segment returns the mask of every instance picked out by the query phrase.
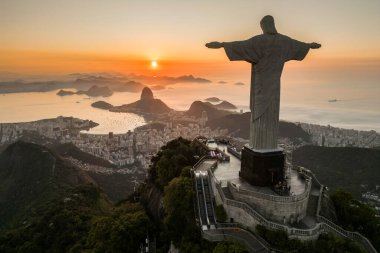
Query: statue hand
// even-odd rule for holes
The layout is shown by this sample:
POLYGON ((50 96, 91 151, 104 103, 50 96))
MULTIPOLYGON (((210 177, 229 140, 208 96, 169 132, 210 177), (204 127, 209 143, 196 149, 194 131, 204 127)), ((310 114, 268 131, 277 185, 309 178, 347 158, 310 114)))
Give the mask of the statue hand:
POLYGON ((321 47, 321 44, 313 42, 314 43, 310 43, 310 48, 313 49, 317 49, 321 47))
POLYGON ((222 48, 223 47, 223 43, 219 42, 215 42, 217 41, 213 42, 207 43, 206 44, 205 46, 209 48, 216 49, 222 48))

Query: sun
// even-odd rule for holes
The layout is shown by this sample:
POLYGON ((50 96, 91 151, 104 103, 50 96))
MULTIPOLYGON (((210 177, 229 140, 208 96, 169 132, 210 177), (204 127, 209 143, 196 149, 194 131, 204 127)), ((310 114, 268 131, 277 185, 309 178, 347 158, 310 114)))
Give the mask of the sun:
POLYGON ((157 68, 158 64, 156 60, 152 60, 151 63, 151 67, 153 68, 157 68))

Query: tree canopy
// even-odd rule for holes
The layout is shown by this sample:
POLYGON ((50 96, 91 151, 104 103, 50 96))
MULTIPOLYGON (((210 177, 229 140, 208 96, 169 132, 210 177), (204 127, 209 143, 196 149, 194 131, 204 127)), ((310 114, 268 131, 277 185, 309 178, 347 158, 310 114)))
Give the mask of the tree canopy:
POLYGON ((337 215, 338 221, 342 227, 348 230, 353 231, 357 231, 371 240, 377 250, 380 250, 380 224, 379 219, 375 216, 376 214, 375 210, 369 206, 359 201, 354 199, 352 194, 339 189, 331 194, 331 199, 333 202, 337 215))
POLYGON ((149 170, 149 179, 162 189, 174 178, 180 176, 183 168, 187 166, 191 166, 195 164, 194 151, 190 141, 186 140, 182 138, 179 138, 169 142, 164 146, 160 150, 157 155, 152 158, 152 164, 149 170))
POLYGON ((150 221, 143 208, 140 204, 136 203, 125 202, 119 206, 114 206, 108 201, 100 190, 91 185, 83 185, 67 193, 63 199, 56 199, 46 204, 39 214, 30 217, 25 221, 23 226, 9 230, 0 232, 0 252, 118 252, 127 252, 136 253, 140 246, 140 243, 144 242, 146 235, 151 229, 150 221))

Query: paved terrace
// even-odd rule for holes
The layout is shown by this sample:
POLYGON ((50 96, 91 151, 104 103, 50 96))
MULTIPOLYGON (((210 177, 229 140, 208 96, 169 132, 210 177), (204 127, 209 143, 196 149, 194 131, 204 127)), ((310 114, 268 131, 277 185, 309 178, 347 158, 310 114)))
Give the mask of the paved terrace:
POLYGON ((208 172, 215 164, 215 160, 203 160, 195 166, 196 170, 194 172, 194 186, 196 190, 196 201, 199 221, 202 232, 202 236, 209 241, 220 241, 230 239, 238 241, 245 244, 249 252, 255 253, 264 252, 269 252, 267 242, 261 240, 251 233, 241 228, 235 223, 217 223, 215 218, 214 205, 214 197, 210 183, 208 172))
MULTIPOLYGON (((317 181, 315 186, 313 182, 310 193, 310 197, 313 203, 308 203, 313 205, 313 214, 309 209, 307 215, 301 224, 297 224, 295 228, 287 231, 296 234, 307 234, 311 235, 315 233, 326 232, 330 232, 334 234, 345 238, 349 238, 361 244, 368 252, 377 253, 376 250, 368 239, 357 232, 347 231, 320 215, 318 209, 314 214, 315 205, 319 205, 318 201, 319 197, 323 195, 321 185, 315 177, 311 173, 312 179, 317 181), (317 219, 314 219, 315 215, 317 219)), ((217 169, 212 168, 217 160, 204 160, 195 165, 194 168, 204 171, 210 169, 213 173, 216 180, 220 181, 221 193, 227 200, 222 200, 230 204, 239 206, 245 204, 232 200, 232 196, 227 190, 227 181, 232 178, 237 185, 239 182, 241 187, 245 187, 247 183, 239 179, 238 173, 240 169, 240 160, 235 157, 227 151, 226 145, 218 145, 219 149, 223 151, 231 157, 230 162, 218 164, 217 169)), ((246 230, 241 228, 239 224, 229 223, 222 224, 216 223, 217 226, 215 230, 207 230, 203 231, 202 236, 206 239, 212 241, 220 241, 229 238, 244 242, 250 252, 269 252, 271 248, 262 238, 258 237, 246 230)), ((305 192, 306 186, 304 179, 298 177, 298 172, 289 170, 287 175, 288 177, 288 184, 292 186, 291 192, 293 192, 293 196, 301 194, 305 192)), ((278 224, 268 221, 262 220, 261 223, 270 229, 278 230, 281 227, 280 230, 288 230, 288 228, 282 224, 278 224)), ((262 193, 277 194, 269 189, 260 189, 262 193)), ((248 209, 252 208, 246 205, 248 209)))
MULTIPOLYGON (((269 187, 262 187, 254 186, 245 181, 244 179, 239 177, 239 173, 241 166, 241 162, 235 156, 228 152, 226 145, 219 144, 217 147, 228 155, 230 156, 230 162, 222 162, 218 163, 218 167, 214 172, 215 177, 222 183, 222 187, 227 186, 227 180, 234 184, 241 189, 258 192, 271 195, 275 195, 280 196, 269 187)), ((290 187, 290 191, 292 195, 299 195, 305 192, 307 188, 306 184, 304 179, 300 177, 298 172, 292 169, 287 171, 286 170, 287 182, 290 187)))
MULTIPOLYGON (((256 192, 273 196, 280 196, 269 187, 264 187, 254 186, 245 181, 244 179, 239 177, 239 173, 241 166, 241 161, 227 150, 227 145, 219 144, 216 146, 230 156, 230 162, 220 162, 213 173, 216 179, 222 183, 222 188, 225 195, 230 199, 234 199, 227 186, 228 181, 236 185, 239 189, 256 192)), ((304 229, 316 227, 317 222, 316 217, 317 214, 315 210, 317 209, 319 194, 320 194, 319 187, 317 187, 313 184, 312 186, 310 199, 309 199, 307 216, 298 223, 292 225, 295 227, 304 229)), ((290 187, 290 196, 301 196, 307 189, 307 185, 304 178, 300 176, 299 172, 293 169, 288 169, 286 172, 287 182, 290 187)))

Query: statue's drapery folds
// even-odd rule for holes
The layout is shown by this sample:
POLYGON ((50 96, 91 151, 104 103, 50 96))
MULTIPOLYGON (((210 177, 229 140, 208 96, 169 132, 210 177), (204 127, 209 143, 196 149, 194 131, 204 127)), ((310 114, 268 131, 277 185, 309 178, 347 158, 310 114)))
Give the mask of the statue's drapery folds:
POLYGON ((277 149, 277 143, 279 119, 280 99, 280 80, 285 61, 293 60, 303 60, 310 48, 310 45, 290 38, 281 34, 267 34, 265 33, 243 41, 228 42, 223 45, 228 58, 232 61, 237 61, 241 60, 246 61, 252 64, 251 77, 250 106, 251 112, 250 146, 255 149, 277 149))

